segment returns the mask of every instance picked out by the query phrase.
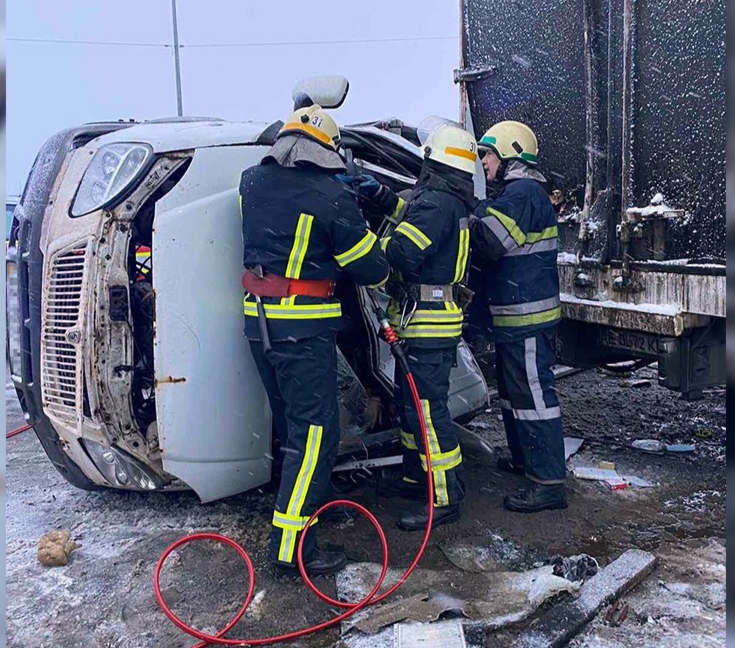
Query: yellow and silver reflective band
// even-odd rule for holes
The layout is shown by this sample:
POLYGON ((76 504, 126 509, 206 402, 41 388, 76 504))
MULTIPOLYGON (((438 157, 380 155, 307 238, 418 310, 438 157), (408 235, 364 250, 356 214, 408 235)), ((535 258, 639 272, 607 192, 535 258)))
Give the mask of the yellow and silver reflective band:
POLYGON ((507 251, 520 247, 526 242, 526 236, 518 226, 514 220, 501 212, 491 207, 486 207, 487 216, 482 218, 482 222, 493 232, 507 251))
POLYGON ((493 316, 493 324, 497 327, 516 327, 538 325, 554 321, 561 318, 561 307, 558 307, 544 312, 527 315, 519 315, 493 316))
POLYGON ((287 278, 299 279, 303 263, 308 247, 311 230, 314 217, 310 215, 302 213, 299 218, 296 229, 294 241, 288 261, 285 274, 287 278))
POLYGON ((346 251, 334 257, 340 267, 344 267, 368 254, 377 240, 377 236, 372 231, 367 231, 364 237, 355 245, 346 251))
POLYGON ((469 253, 470 231, 469 233, 469 218, 462 218, 460 221, 459 240, 457 257, 454 278, 452 283, 457 283, 461 282, 465 274, 469 253))
POLYGON ((456 324, 444 325, 438 324, 428 325, 414 325, 413 322, 407 327, 399 331, 399 337, 406 339, 429 338, 452 338, 461 336, 462 328, 462 324, 456 324))
POLYGON ((490 307, 490 311, 493 316, 493 325, 501 327, 511 327, 537 325, 553 321, 561 317, 561 309, 559 295, 553 297, 533 302, 500 306, 494 305, 490 307))
MULTIPOLYGON (((309 520, 309 516, 292 516, 275 511, 274 512, 272 522, 273 526, 286 530, 292 529, 293 530, 300 531, 305 528, 309 520)), ((318 518, 315 518, 314 524, 318 523, 318 518)))
MULTIPOLYGON (((439 443, 435 427, 432 421, 430 403, 427 399, 421 399, 421 405, 422 411, 426 425, 428 441, 429 446, 428 451, 432 457, 441 453, 441 449, 439 443)), ((443 470, 432 471, 434 478, 434 487, 437 506, 445 506, 449 504, 449 499, 448 495, 445 471, 443 470)), ((426 470, 425 461, 424 463, 424 470, 426 470)))
MULTIPOLYGON (((338 303, 316 304, 294 304, 289 302, 285 304, 263 304, 267 318, 272 319, 290 320, 295 319, 318 319, 335 318, 341 316, 341 305, 338 303)), ((244 302, 244 315, 257 317, 257 307, 255 302, 251 301, 247 301, 249 295, 246 295, 244 302)))
POLYGON ((543 312, 560 306, 560 297, 557 295, 541 300, 517 304, 501 305, 489 305, 490 312, 494 315, 524 315, 543 312))
POLYGON ((406 201, 399 196, 397 202, 396 206, 394 210, 388 217, 389 220, 395 222, 399 215, 400 215, 406 204, 406 201))
POLYGON ((395 234, 402 234, 411 240, 422 251, 429 247, 433 242, 419 229, 410 223, 403 221, 395 228, 395 234))
POLYGON ((526 244, 535 243, 544 240, 553 239, 558 237, 558 228, 557 225, 545 228, 542 232, 529 232, 526 237, 526 244))
MULTIPOLYGON (((439 470, 445 471, 456 467, 462 463, 461 449, 458 445, 455 449, 444 453, 431 454, 432 472, 439 470)), ((425 455, 419 454, 424 472, 427 468, 425 455)))
MULTIPOLYGON (((290 520, 296 520, 303 519, 301 511, 309 489, 318 460, 323 430, 322 426, 310 425, 304 455, 287 508, 285 516, 290 520)), ((284 562, 293 562, 297 534, 300 529, 294 528, 285 528, 282 534, 279 550, 278 560, 284 562)))
POLYGON ((385 237, 380 238, 380 245, 383 252, 386 252, 387 247, 391 239, 390 235, 385 237))
POLYGON ((404 447, 410 450, 417 450, 418 448, 413 433, 404 431, 401 431, 401 442, 404 447))
POLYGON ((416 309, 411 320, 410 326, 417 324, 425 324, 432 323, 444 325, 445 324, 462 324, 464 316, 463 313, 456 305, 452 309, 440 310, 416 309))
POLYGON ((514 249, 508 252, 508 256, 515 256, 532 254, 550 251, 556 251, 558 248, 558 229, 556 225, 545 229, 541 232, 529 232, 526 238, 526 243, 519 248, 514 249))

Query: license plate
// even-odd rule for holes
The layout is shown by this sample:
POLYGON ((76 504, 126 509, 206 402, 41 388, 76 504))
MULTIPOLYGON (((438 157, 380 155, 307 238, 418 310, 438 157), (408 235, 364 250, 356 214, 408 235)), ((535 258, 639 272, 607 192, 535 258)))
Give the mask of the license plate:
POLYGON ((605 328, 600 332, 600 341, 601 345, 609 348, 626 350, 640 354, 658 356, 660 352, 659 347, 659 338, 654 335, 633 331, 627 331, 605 328))

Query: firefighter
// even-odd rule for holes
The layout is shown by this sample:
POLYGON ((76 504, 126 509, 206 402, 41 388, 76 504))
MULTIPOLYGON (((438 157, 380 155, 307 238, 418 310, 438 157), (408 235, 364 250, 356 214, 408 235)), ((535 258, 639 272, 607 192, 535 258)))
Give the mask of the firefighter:
MULTIPOLYGON (((449 380, 462 330, 463 312, 457 302, 458 286, 467 273, 469 248, 469 217, 475 204, 473 176, 477 159, 477 144, 472 134, 446 123, 434 131, 426 143, 422 172, 407 203, 369 176, 356 183, 358 193, 398 223, 391 237, 382 241, 394 274, 388 289, 392 299, 388 312, 396 332, 406 343, 409 364, 416 383, 427 428, 434 486, 434 526, 458 520, 464 492, 461 470, 462 456, 448 407, 449 380)), ((396 362, 395 379, 397 404, 402 425, 401 438, 404 462, 400 478, 379 483, 379 495, 427 501, 426 454, 415 406, 403 372, 396 362)), ((398 525, 405 530, 423 530, 427 523, 428 503, 402 513, 398 525)))
POLYGON ((503 471, 525 475, 531 482, 530 489, 506 495, 503 507, 518 512, 533 512, 567 507, 564 484, 566 473, 561 415, 552 366, 554 359, 554 335, 560 319, 559 283, 557 269, 557 224, 555 212, 544 186, 546 179, 537 169, 538 149, 536 136, 526 124, 505 120, 492 126, 478 143, 487 180, 501 186, 495 197, 479 203, 470 225, 473 255, 488 263, 487 292, 495 342, 499 398, 511 458, 500 458, 498 465, 503 471))
MULTIPOLYGON (((308 519, 326 500, 340 435, 337 396, 337 354, 335 334, 341 327, 341 305, 334 295, 335 283, 343 271, 348 273, 356 283, 376 287, 388 280, 389 266, 376 236, 368 229, 355 200, 334 176, 346 168, 339 152, 340 132, 336 122, 317 105, 295 111, 281 128, 274 145, 261 163, 242 172, 240 191, 244 243, 245 333, 268 396, 281 446, 282 460, 280 483, 273 517, 270 547, 271 558, 281 571, 296 573, 297 544, 308 519)), ((306 538, 303 554, 305 566, 310 575, 334 573, 345 565, 345 554, 339 551, 324 551, 316 545, 316 533, 313 528, 306 538)))

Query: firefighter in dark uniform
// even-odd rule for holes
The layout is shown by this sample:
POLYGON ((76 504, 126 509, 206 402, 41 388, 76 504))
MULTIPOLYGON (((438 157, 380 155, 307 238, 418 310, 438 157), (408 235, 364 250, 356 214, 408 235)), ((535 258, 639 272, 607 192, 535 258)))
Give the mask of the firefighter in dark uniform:
POLYGON ((495 342, 499 397, 511 458, 501 458, 498 468, 526 476, 532 483, 531 488, 505 496, 504 507, 510 511, 531 512, 567 507, 564 484, 566 475, 561 414, 552 367, 554 360, 554 337, 561 315, 557 266, 557 218, 544 186, 546 179, 536 168, 538 152, 536 137, 530 127, 518 122, 506 121, 493 125, 479 142, 488 181, 501 183, 501 188, 496 197, 480 202, 470 226, 473 255, 488 263, 487 290, 495 342))
MULTIPOLYGON (((382 210, 398 223, 391 237, 382 241, 394 275, 388 285, 392 300, 388 310, 392 326, 407 346, 408 361, 416 383, 427 428, 434 487, 434 527, 458 519, 464 492, 461 470, 462 456, 448 407, 449 380, 462 330, 463 312, 457 302, 458 285, 464 280, 468 267, 469 241, 469 217, 475 204, 473 176, 477 159, 477 144, 472 134, 446 123, 434 131, 426 143, 424 164, 418 181, 406 205, 393 193, 370 178, 358 186, 358 191, 370 198, 374 207, 382 202, 382 210)), ((400 479, 380 482, 378 492, 384 497, 399 497, 427 501, 426 454, 418 417, 405 375, 396 362, 396 401, 402 425, 403 470, 400 479)), ((403 530, 423 530, 428 518, 428 503, 404 512, 398 524, 403 530)))
MULTIPOLYGON (((240 184, 244 244, 245 332, 270 402, 283 457, 280 485, 273 517, 270 550, 272 560, 282 569, 295 571, 298 541, 308 519, 326 500, 340 436, 337 397, 337 355, 335 334, 341 327, 341 307, 334 295, 335 282, 344 271, 357 283, 376 287, 388 280, 389 266, 377 238, 367 227, 354 198, 334 176, 346 169, 339 152, 340 134, 336 122, 317 105, 296 111, 283 126, 273 147, 260 164, 243 171, 240 184)), ((316 546, 315 529, 309 531, 303 553, 305 566, 310 575, 333 573, 345 565, 343 552, 322 550, 316 546)))

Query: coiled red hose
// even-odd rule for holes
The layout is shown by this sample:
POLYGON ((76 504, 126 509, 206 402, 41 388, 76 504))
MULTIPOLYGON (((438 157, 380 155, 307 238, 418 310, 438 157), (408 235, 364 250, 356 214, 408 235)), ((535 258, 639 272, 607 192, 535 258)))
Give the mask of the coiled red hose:
MULTIPOLYGON (((253 597, 255 580, 252 562, 246 551, 235 541, 219 534, 209 533, 199 533, 184 537, 170 545, 159 558, 154 571, 154 590, 157 601, 164 613, 180 630, 201 641, 193 648, 204 648, 208 645, 233 646, 259 646, 295 640, 302 637, 331 627, 350 617, 363 608, 383 601, 396 591, 413 572, 425 550, 430 536, 434 516, 433 493, 433 480, 430 453, 426 452, 427 468, 428 518, 421 544, 413 562, 393 586, 380 596, 376 596, 387 574, 389 553, 385 533, 375 516, 363 506, 349 500, 335 500, 324 505, 311 516, 301 536, 297 550, 297 563, 302 577, 307 586, 318 598, 332 606, 346 610, 342 614, 319 624, 289 633, 272 637, 249 639, 227 638, 223 637, 241 620, 253 597), (215 635, 210 635, 192 628, 184 622, 169 608, 162 595, 160 583, 161 572, 167 558, 173 551, 186 544, 204 540, 210 540, 233 547, 246 563, 249 582, 247 595, 241 608, 223 629, 215 635), (359 602, 344 602, 335 600, 318 590, 309 577, 303 565, 303 546, 305 537, 314 520, 326 511, 337 506, 347 506, 356 510, 367 518, 378 533, 382 549, 382 564, 380 576, 370 593, 359 602)), ((414 379, 410 372, 405 374, 418 415, 425 449, 429 447, 426 424, 414 379)))

